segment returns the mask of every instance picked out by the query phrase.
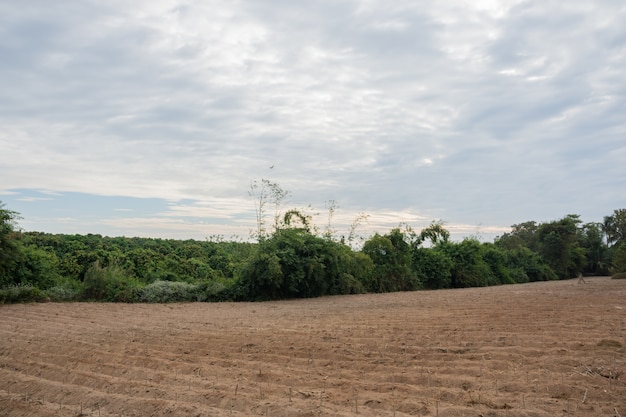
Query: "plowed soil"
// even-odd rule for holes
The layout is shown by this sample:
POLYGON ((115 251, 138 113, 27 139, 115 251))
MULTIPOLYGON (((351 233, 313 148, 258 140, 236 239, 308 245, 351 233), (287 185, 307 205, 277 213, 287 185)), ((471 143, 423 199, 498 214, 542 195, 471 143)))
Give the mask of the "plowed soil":
POLYGON ((166 305, 89 303, 0 305, 0 416, 15 416, 441 416, 626 416, 626 281, 588 277, 586 285, 575 280, 484 288, 333 297, 265 303, 173 304, 166 305))

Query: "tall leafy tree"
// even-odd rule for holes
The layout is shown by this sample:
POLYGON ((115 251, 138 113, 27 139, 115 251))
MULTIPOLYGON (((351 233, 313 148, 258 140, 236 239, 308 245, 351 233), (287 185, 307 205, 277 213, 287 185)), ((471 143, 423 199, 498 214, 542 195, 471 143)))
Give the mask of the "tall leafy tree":
POLYGON ((0 287, 12 283, 11 271, 22 258, 22 254, 16 241, 17 235, 15 229, 17 225, 17 219, 19 219, 19 213, 6 208, 4 203, 0 202, 0 287))
POLYGON ((511 232, 504 234, 496 239, 495 243, 499 246, 505 249, 518 249, 524 247, 528 248, 532 250, 537 250, 537 232, 539 227, 535 221, 529 221, 518 224, 511 225, 511 232))
POLYGON ((427 227, 421 230, 419 236, 416 240, 417 243, 420 244, 427 240, 434 246, 440 243, 447 243, 449 240, 450 234, 448 230, 444 228, 444 223, 440 221, 438 222, 433 222, 427 227))
POLYGON ((586 261, 585 256, 585 249, 580 246, 579 233, 579 227, 581 221, 578 215, 567 215, 564 219, 541 224, 537 231, 537 235, 539 251, 544 260, 554 271, 560 279, 566 279, 571 278, 582 272, 586 261))
POLYGON ((425 288, 430 289, 440 289, 451 287, 452 269, 453 263, 448 254, 436 247, 434 248, 414 247, 412 251, 412 267, 415 272, 425 288))
POLYGON ((359 279, 367 279, 370 274, 363 267, 361 260, 345 245, 311 234, 306 228, 282 228, 275 231, 271 236, 260 243, 255 254, 242 268, 239 284, 241 296, 245 299, 257 299, 264 300, 290 298, 306 298, 332 294, 355 293, 364 291, 363 283, 359 279))
POLYGON ((511 272, 513 279, 518 283, 541 281, 554 280, 559 279, 555 273, 543 260, 539 254, 526 247, 521 247, 516 249, 507 250, 508 266, 511 272))
POLYGON ((385 292, 415 290, 420 288, 421 284, 416 273, 412 267, 412 253, 411 248, 404 233, 399 228, 395 228, 389 233, 382 236, 377 233, 371 238, 365 242, 363 247, 362 252, 368 255, 375 265, 375 272, 369 290, 375 292, 385 292))
POLYGON ((611 254, 608 246, 604 243, 603 236, 603 223, 587 223, 582 226, 580 235, 581 239, 581 245, 585 250, 586 263, 583 272, 596 275, 608 275, 611 262, 611 254))
POLYGON ((612 266, 611 271, 614 273, 626 272, 626 242, 621 244, 614 248, 612 259, 612 266))
POLYGON ((615 209, 612 215, 604 217, 603 228, 608 246, 618 245, 626 241, 626 209, 615 209))
POLYGON ((451 277, 451 286, 456 288, 467 287, 476 287, 492 285, 499 283, 489 266, 484 259, 484 248, 478 240, 470 238, 466 238, 461 243, 450 242, 443 244, 437 246, 437 249, 443 252, 452 260, 451 277))

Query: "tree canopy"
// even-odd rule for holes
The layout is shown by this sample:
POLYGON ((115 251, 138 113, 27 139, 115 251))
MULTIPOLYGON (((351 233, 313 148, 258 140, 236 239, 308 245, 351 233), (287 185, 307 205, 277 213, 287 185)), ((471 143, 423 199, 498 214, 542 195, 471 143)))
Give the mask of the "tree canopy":
MULTIPOLYGON (((0 204, 0 302, 50 299, 55 301, 86 300, 139 302, 249 300, 270 300, 368 292, 404 291, 497 285, 572 278, 579 274, 604 275, 626 271, 626 209, 616 210, 601 223, 583 223, 579 216, 570 214, 560 219, 547 222, 529 221, 511 226, 511 231, 488 243, 470 237, 454 243, 443 222, 434 222, 417 233, 407 226, 395 228, 385 234, 376 233, 365 240, 360 250, 345 243, 347 239, 334 233, 331 222, 336 203, 330 204, 329 223, 321 234, 303 210, 283 208, 287 193, 276 184, 267 182, 255 187, 258 227, 254 232, 257 242, 225 241, 220 239, 203 241, 54 234, 21 231, 16 225, 20 215, 0 204), (268 206, 273 209, 273 224, 269 227, 265 219, 268 206)), ((352 243, 354 229, 346 242, 352 243)))

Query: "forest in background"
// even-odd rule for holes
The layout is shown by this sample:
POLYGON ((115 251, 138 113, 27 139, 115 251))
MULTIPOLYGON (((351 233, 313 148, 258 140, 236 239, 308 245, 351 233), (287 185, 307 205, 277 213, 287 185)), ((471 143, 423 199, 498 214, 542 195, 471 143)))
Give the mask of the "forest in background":
POLYGON ((96 234, 80 235, 52 234, 20 230, 18 226, 19 214, 7 208, 0 201, 0 303, 43 301, 175 302, 204 301, 254 301, 316 297, 325 295, 423 290, 498 285, 573 278, 579 275, 612 275, 620 278, 626 276, 626 209, 615 210, 600 223, 584 223, 578 215, 567 215, 561 219, 544 222, 529 221, 511 226, 511 231, 487 243, 470 236, 458 242, 451 240, 443 222, 434 222, 419 232, 404 224, 384 234, 377 233, 367 238, 356 249, 353 240, 358 218, 347 236, 338 236, 331 228, 334 203, 330 205, 328 226, 322 232, 301 209, 283 210, 288 193, 273 182, 252 183, 250 194, 255 204, 257 227, 252 233, 255 242, 227 241, 217 237, 203 241, 101 236, 96 234))

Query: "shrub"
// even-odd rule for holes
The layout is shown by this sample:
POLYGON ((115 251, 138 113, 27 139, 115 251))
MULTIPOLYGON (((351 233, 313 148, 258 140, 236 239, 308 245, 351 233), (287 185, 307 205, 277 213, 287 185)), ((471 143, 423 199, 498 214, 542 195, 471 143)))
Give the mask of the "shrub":
POLYGON ((422 284, 418 275, 412 267, 413 260, 410 246, 407 242, 407 237, 405 233, 398 228, 394 228, 389 234, 382 236, 377 233, 364 243, 362 252, 370 257, 374 265, 373 278, 368 289, 373 292, 386 292, 415 290, 421 288, 422 284))
POLYGON ((367 255, 353 256, 348 246, 313 235, 305 229, 288 228, 278 230, 269 238, 264 240, 242 268, 239 282, 226 292, 237 299, 254 300, 268 300, 288 298, 306 298, 348 292, 361 292, 363 288, 360 279, 356 281, 355 277, 370 276, 366 266, 373 265, 367 255), (367 263, 360 265, 358 261, 367 259, 367 263))
POLYGON ((467 287, 478 287, 499 284, 498 278, 483 258, 485 250, 478 240, 472 238, 466 239, 459 243, 455 243, 449 242, 438 245, 436 249, 447 255, 452 260, 451 275, 451 286, 456 288, 467 287))
POLYGON ((613 262, 612 271, 614 274, 622 272, 626 272, 626 242, 616 246, 613 250, 613 262))
POLYGON ((219 280, 209 281, 204 281, 194 285, 194 295, 195 299, 191 301, 207 302, 234 301, 241 299, 242 298, 236 294, 238 288, 234 279, 229 280, 223 279, 219 280))
POLYGON ((134 277, 130 276, 118 277, 118 279, 111 280, 107 285, 106 289, 107 291, 107 295, 105 301, 116 302, 123 302, 130 303, 138 301, 140 292, 144 285, 144 284, 134 277))
POLYGON ((612 277, 612 279, 626 279, 626 272, 623 272, 615 274, 612 277))
POLYGON ((89 300, 107 301, 114 302, 132 302, 137 300, 137 295, 143 284, 134 277, 129 274, 127 270, 119 266, 114 264, 102 268, 97 260, 87 271, 85 274, 83 298, 89 300))
POLYGON ((72 280, 67 280, 64 282, 62 282, 55 286, 46 290, 46 294, 47 294, 51 301, 57 302, 61 302, 76 301, 80 299, 83 289, 80 283, 76 281, 72 280))
POLYGON ((558 279, 557 275, 550 267, 550 266, 544 263, 538 254, 525 247, 509 250, 507 254, 508 260, 508 267, 513 271, 512 275, 514 280, 519 283, 554 280, 558 279))
POLYGON ((0 304, 35 302, 40 302, 49 301, 45 293, 36 287, 29 285, 17 285, 0 289, 0 304))
POLYGON ((138 298, 140 302, 156 303, 183 302, 198 301, 198 285, 191 284, 184 282, 160 281, 156 281, 140 289, 138 298))
POLYGON ((436 249, 419 247, 413 250, 413 267, 421 279, 426 289, 437 289, 448 288, 451 286, 452 266, 452 261, 448 255, 436 249))
POLYGON ((529 281, 529 277, 524 269, 519 267, 515 267, 510 269, 510 275, 514 282, 517 283, 528 283, 529 281))

